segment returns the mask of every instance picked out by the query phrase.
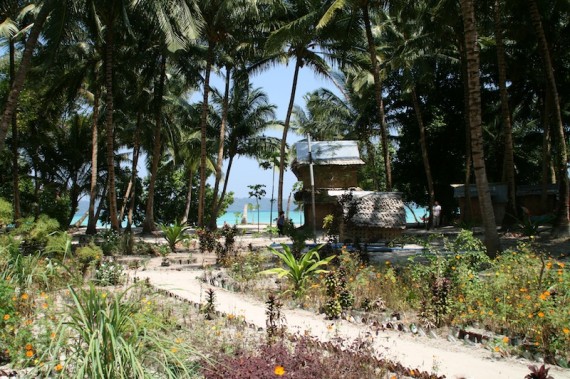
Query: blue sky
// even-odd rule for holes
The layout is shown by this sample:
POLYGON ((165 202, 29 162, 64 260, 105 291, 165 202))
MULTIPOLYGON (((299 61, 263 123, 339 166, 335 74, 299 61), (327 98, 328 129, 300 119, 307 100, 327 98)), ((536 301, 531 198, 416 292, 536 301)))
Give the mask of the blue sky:
MULTIPOLYGON (((261 88, 268 96, 271 103, 277 106, 276 117, 281 120, 285 120, 290 95, 294 69, 294 63, 287 66, 279 66, 257 75, 250 80, 255 88, 261 88)), ((272 171, 261 169, 257 161, 243 157, 239 157, 234 162, 228 184, 228 190, 234 192, 236 197, 248 197, 248 185, 262 184, 266 186, 267 198, 271 198, 272 178, 272 171)), ((329 80, 315 76, 309 68, 300 69, 295 101, 296 105, 305 106, 303 96, 307 93, 322 87, 331 88, 332 84, 329 80)), ((288 197, 293 185, 297 180, 295 176, 291 171, 287 170, 284 177, 284 201, 288 197)), ((287 143, 291 145, 304 137, 289 132, 287 143)), ((268 131, 267 135, 278 137, 282 137, 282 131, 268 131)), ((275 198, 277 198, 278 172, 275 173, 275 198)), ((213 82, 213 86, 222 88, 222 83, 213 82)))

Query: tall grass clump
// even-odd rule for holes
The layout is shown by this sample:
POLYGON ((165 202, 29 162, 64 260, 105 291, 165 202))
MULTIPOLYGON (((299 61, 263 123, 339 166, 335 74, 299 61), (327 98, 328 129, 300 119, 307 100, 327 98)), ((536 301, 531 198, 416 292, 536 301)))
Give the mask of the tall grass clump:
POLYGON ((195 352, 179 340, 168 339, 164 337, 169 327, 168 323, 156 315, 156 311, 149 309, 151 302, 141 296, 132 288, 118 293, 102 292, 92 286, 87 289, 77 289, 69 288, 70 298, 63 321, 57 331, 52 345, 44 358, 45 362, 50 362, 47 369, 63 377, 80 378, 102 378, 106 379, 123 378, 187 378, 194 377, 193 365, 189 359, 196 356, 195 352))

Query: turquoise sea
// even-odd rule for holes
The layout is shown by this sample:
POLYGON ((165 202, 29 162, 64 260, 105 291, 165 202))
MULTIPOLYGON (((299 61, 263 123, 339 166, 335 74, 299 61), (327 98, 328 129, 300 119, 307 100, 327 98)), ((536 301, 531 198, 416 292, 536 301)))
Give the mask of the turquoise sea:
MULTIPOLYGON (((257 224, 258 222, 262 224, 271 224, 275 225, 275 220, 277 217, 277 212, 275 209, 271 212, 270 210, 259 210, 259 216, 257 211, 248 211, 247 220, 248 224, 257 224)), ((239 224, 241 223, 242 213, 234 211, 229 211, 217 218, 217 225, 222 226, 226 222, 230 225, 239 224)), ((304 221, 304 215, 302 211, 289 211, 289 218, 292 219, 294 224, 298 226, 303 225, 304 221)), ((416 222, 410 209, 406 207, 406 223, 414 223, 416 222)), ((419 220, 424 213, 424 209, 416 206, 411 206, 419 220)), ((85 212, 81 207, 74 217, 72 224, 78 221, 85 212)), ((82 226, 87 226, 87 218, 82 222, 82 226)), ((98 227, 103 227, 99 222, 98 223, 98 227)), ((122 226, 126 226, 126 222, 124 222, 122 226)))

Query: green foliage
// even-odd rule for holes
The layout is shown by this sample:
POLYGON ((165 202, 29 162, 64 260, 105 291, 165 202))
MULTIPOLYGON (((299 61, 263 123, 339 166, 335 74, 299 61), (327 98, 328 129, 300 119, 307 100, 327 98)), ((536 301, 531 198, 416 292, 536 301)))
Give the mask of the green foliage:
POLYGON ((0 198, 0 230, 10 223, 12 223, 13 219, 12 207, 11 203, 2 198, 0 198))
POLYGON ((59 230, 60 226, 57 220, 49 218, 47 215, 43 214, 35 221, 31 217, 23 220, 20 224, 13 232, 15 235, 19 235, 23 239, 21 247, 24 254, 29 254, 40 251, 43 251, 48 241, 48 236, 53 233, 59 230))
POLYGON ((175 252, 176 246, 177 243, 185 241, 189 237, 184 233, 188 230, 188 226, 181 224, 176 220, 173 225, 159 225, 164 235, 164 237, 167 242, 171 252, 175 252))
POLYGON ((95 273, 95 283, 101 286, 113 286, 121 284, 123 275, 124 273, 124 269, 122 265, 116 262, 112 261, 102 262, 96 270, 95 273))
POLYGON ((306 244, 306 240, 312 236, 312 232, 304 229, 296 228, 292 220, 286 220, 284 230, 284 234, 290 237, 292 242, 292 246, 291 250, 296 257, 298 257, 303 249, 305 248, 306 244))
POLYGON ((319 268, 327 264, 336 256, 331 256, 321 260, 318 252, 322 245, 316 247, 301 255, 299 259, 295 258, 288 245, 282 244, 283 253, 273 248, 269 247, 270 252, 279 258, 286 268, 278 267, 263 271, 262 274, 276 274, 280 277, 286 277, 291 283, 293 287, 291 290, 295 298, 299 298, 305 291, 308 280, 328 271, 319 268))
POLYGON ((72 239, 70 235, 66 232, 56 232, 49 235, 47 241, 45 249, 46 253, 50 255, 60 259, 64 259, 71 253, 72 249, 72 239))
POLYGON ((75 257, 80 265, 82 273, 85 274, 90 265, 98 265, 102 258, 103 254, 102 249, 98 246, 91 242, 89 245, 78 248, 75 253, 75 257))
POLYGON ((154 312, 150 312, 145 309, 147 301, 131 289, 115 293, 101 292, 92 286, 87 289, 70 289, 71 301, 66 310, 68 318, 61 323, 56 333, 56 338, 43 358, 43 362, 49 362, 48 367, 55 367, 58 363, 60 375, 64 377, 117 379, 122 378, 148 378, 152 377, 173 378, 188 378, 192 377, 189 359, 194 354, 189 348, 168 338, 163 334, 168 327, 162 319, 154 317, 154 312), (64 355, 65 361, 59 359, 64 355))
POLYGON ((58 227, 65 230, 69 225, 71 209, 71 200, 67 194, 60 194, 49 189, 48 191, 42 191, 40 197, 40 211, 48 217, 58 221, 58 227))
POLYGON ((120 249, 122 243, 120 234, 116 231, 109 229, 97 233, 96 238, 100 247, 102 251, 105 256, 111 256, 119 253, 120 249))
POLYGON ((228 262, 230 270, 228 271, 229 275, 237 281, 246 283, 246 284, 257 278, 263 267, 266 261, 266 257, 258 252, 252 252, 247 254, 237 255, 228 262))

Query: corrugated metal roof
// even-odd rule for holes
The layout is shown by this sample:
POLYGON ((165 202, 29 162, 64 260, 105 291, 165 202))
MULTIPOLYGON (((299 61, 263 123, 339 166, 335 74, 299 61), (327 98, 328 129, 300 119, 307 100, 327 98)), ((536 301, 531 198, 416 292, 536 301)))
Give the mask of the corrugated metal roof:
MULTIPOLYGON (((488 187, 490 192, 491 196, 495 202, 500 203, 506 203, 508 199, 507 194, 507 185, 502 183, 489 183, 488 187)), ((453 189, 455 198, 461 198, 465 197, 465 186, 462 184, 452 184, 453 189)), ((471 184, 468 190, 470 197, 477 197, 478 193, 477 188, 475 184, 471 184)))
MULTIPOLYGON (((360 159, 357 141, 318 141, 314 142, 311 142, 311 149, 314 164, 341 165, 361 165, 365 163, 360 159)), ((296 150, 296 159, 299 164, 309 164, 309 159, 308 144, 306 140, 302 140, 295 144, 296 150)))
MULTIPOLYGON (((533 195, 540 195, 542 192, 542 185, 517 185, 516 196, 533 195)), ((548 184, 546 188, 548 194, 558 194, 559 189, 557 184, 548 184)))

